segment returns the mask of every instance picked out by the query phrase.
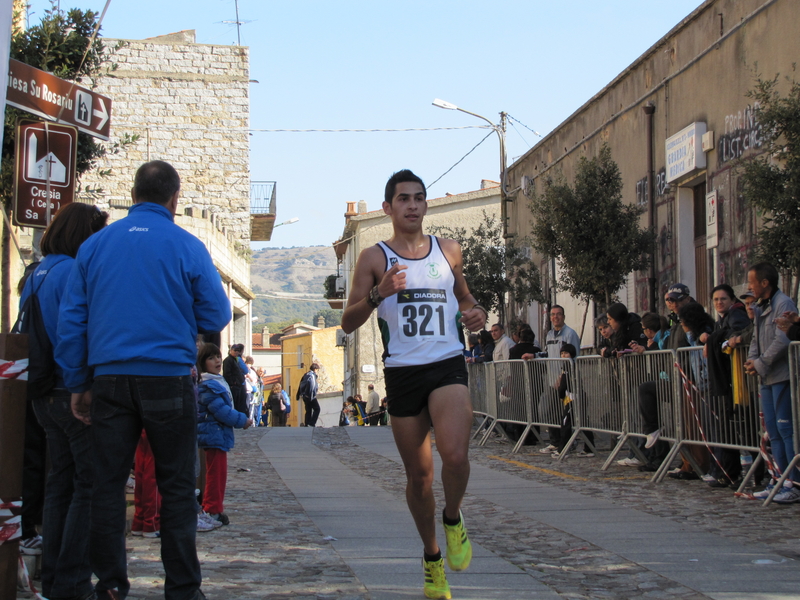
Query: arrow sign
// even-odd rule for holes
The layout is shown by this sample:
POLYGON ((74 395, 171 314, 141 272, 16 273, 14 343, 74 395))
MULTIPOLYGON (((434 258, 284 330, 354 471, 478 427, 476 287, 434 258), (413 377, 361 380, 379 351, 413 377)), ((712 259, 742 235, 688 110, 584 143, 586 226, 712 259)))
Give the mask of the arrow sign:
POLYGON ((14 59, 10 59, 7 86, 7 104, 50 120, 75 126, 81 131, 104 140, 108 140, 110 132, 111 99, 86 88, 76 83, 62 79, 14 59))

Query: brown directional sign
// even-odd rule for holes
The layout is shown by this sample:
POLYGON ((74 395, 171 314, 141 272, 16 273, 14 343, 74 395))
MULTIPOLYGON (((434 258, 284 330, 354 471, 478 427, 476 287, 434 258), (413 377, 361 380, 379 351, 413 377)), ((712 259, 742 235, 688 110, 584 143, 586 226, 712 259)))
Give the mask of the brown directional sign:
POLYGON ((44 228, 48 225, 48 204, 50 219, 63 206, 74 200, 77 144, 77 131, 75 127, 22 119, 18 123, 16 137, 16 160, 14 190, 15 209, 13 214, 15 225, 44 228))
POLYGON ((10 58, 7 86, 7 104, 47 119, 71 125, 86 133, 108 141, 110 131, 111 99, 74 83, 70 82, 16 60, 10 58))

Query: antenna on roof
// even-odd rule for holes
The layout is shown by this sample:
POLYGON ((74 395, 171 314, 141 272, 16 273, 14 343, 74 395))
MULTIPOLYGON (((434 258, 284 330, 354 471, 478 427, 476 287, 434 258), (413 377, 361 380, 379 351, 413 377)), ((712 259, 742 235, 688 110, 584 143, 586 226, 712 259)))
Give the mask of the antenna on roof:
POLYGON ((237 28, 237 45, 241 46, 240 31, 240 27, 241 25, 253 22, 254 21, 242 21, 239 19, 238 4, 238 0, 235 0, 236 20, 234 21, 222 21, 222 23, 227 24, 235 24, 237 28))

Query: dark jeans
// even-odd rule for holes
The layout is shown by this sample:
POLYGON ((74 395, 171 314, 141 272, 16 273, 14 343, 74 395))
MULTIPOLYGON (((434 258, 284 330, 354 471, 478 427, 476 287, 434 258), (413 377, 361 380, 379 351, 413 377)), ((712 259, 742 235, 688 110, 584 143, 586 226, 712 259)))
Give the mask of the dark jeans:
POLYGON ((89 560, 89 528, 92 485, 92 454, 90 428, 72 415, 69 395, 36 399, 31 402, 37 418, 46 433, 51 466, 46 485, 43 517, 42 594, 48 598, 61 598, 78 597, 90 593, 93 587, 91 580, 92 571, 89 560))
POLYGON ((304 421, 306 426, 314 427, 316 425, 320 412, 321 408, 316 398, 309 400, 303 399, 305 410, 305 417, 304 421))
POLYGON ((21 520, 21 540, 27 539, 37 535, 36 524, 43 524, 43 510, 45 495, 46 458, 46 435, 34 412, 32 402, 26 402, 25 436, 24 441, 23 466, 23 478, 21 520))
POLYGON ((247 395, 244 387, 240 384, 233 384, 228 387, 230 387, 234 408, 238 411, 248 415, 249 413, 249 409, 247 401, 247 395))
POLYGON ((201 583, 201 574, 195 546, 197 519, 194 494, 195 486, 194 465, 197 448, 196 406, 191 377, 152 377, 125 375, 98 376, 94 381, 91 411, 95 486, 92 499, 91 548, 92 569, 98 578, 97 592, 117 588, 124 599, 131 587, 127 576, 125 543, 125 486, 142 428, 146 431, 155 459, 158 488, 162 495, 161 518, 161 555, 166 575, 164 591, 166 600, 186 600, 194 598, 201 583))

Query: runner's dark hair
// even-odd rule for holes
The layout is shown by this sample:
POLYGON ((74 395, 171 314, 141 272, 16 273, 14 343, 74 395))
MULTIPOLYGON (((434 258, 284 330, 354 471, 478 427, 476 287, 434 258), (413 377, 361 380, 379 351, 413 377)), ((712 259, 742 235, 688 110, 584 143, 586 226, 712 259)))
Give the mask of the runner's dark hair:
POLYGON ((385 189, 385 201, 391 205, 391 204, 396 192, 396 188, 397 184, 407 182, 418 183, 422 186, 424 195, 427 197, 427 193, 425 185, 421 178, 408 169, 404 169, 393 174, 387 182, 385 189))

